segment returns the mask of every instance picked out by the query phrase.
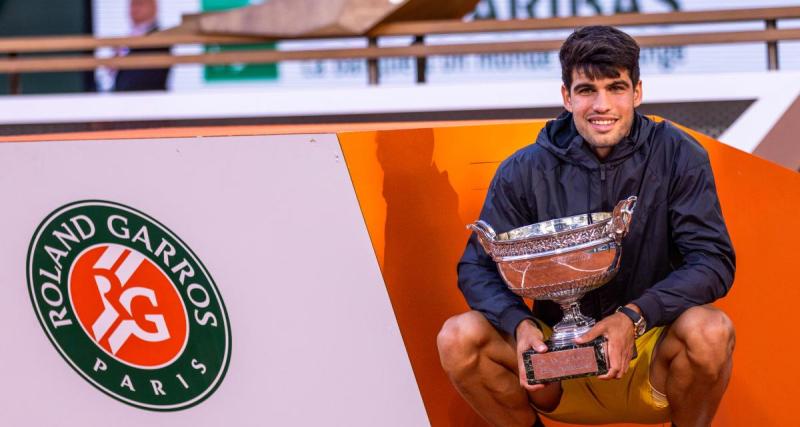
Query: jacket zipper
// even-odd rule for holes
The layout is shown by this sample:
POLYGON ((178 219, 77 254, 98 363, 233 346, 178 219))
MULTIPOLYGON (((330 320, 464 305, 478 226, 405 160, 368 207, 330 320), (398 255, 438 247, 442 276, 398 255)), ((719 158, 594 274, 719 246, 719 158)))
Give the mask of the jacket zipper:
POLYGON ((607 210, 608 208, 606 186, 606 164, 600 164, 600 181, 601 202, 602 202, 601 206, 601 210, 607 210))
MULTIPOLYGON (((600 184, 601 202, 600 211, 611 211, 608 207, 606 177, 607 168, 605 163, 600 163, 600 184)), ((604 298, 601 292, 595 292, 593 295, 594 312, 591 316, 596 316, 603 317, 604 298)))

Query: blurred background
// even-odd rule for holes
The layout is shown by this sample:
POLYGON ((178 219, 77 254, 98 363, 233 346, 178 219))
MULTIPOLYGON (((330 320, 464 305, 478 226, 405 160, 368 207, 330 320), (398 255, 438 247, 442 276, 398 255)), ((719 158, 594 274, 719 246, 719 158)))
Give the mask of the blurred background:
MULTIPOLYGON (((159 68, 120 70, 105 66, 73 72, 0 72, 0 135, 151 127, 213 125, 390 122, 429 120, 504 119, 552 118, 561 111, 558 90, 560 71, 556 48, 551 50, 428 55, 423 65, 424 83, 419 82, 417 57, 378 58, 371 79, 369 61, 362 58, 287 60, 278 62, 213 64, 179 63, 159 68), (34 112, 18 103, 28 95, 51 95, 47 102, 40 99, 34 112), (121 93, 133 91, 156 97, 139 103, 121 93), (90 97, 66 98, 60 95, 90 94, 90 97), (72 108, 59 107, 58 102, 69 102, 72 108)), ((800 37, 788 37, 776 43, 774 62, 768 62, 768 43, 759 40, 742 43, 695 43, 690 36, 685 44, 643 47, 640 58, 646 98, 640 111, 674 120, 748 152, 754 152, 796 170, 800 163, 800 153, 780 151, 767 155, 758 150, 780 121, 794 123, 793 114, 800 114, 800 90, 793 82, 800 71, 800 37)), ((0 37, 12 42, 19 37, 87 35, 102 39, 157 34, 181 26, 185 16, 224 11, 266 3, 254 0, 65 0, 53 3, 41 0, 0 0, 0 37)), ((480 0, 462 21, 544 20, 560 17, 606 18, 620 15, 799 7, 799 1, 785 0, 480 0)), ((274 40, 249 45, 178 43, 169 46, 129 49, 121 45, 60 54, 65 57, 90 54, 97 58, 125 57, 134 53, 185 56, 235 52, 243 49, 277 52, 367 48, 367 36, 274 40)), ((432 33, 424 36, 425 46, 553 40, 564 40, 570 28, 454 34, 432 33)), ((635 37, 763 31, 771 24, 763 19, 744 21, 622 26, 635 37)), ((387 36, 374 39, 380 48, 410 46, 415 36, 387 36)), ((800 20, 796 16, 772 21, 773 28, 800 31, 800 20)), ((34 58, 41 53, 19 53, 0 49, 0 59, 34 58)), ((795 133, 795 127, 777 132, 782 135, 795 133)))
MULTIPOLYGON (((289 61, 278 64, 211 66, 189 64, 173 66, 167 84, 167 91, 191 91, 222 86, 297 87, 336 85, 363 86, 367 84, 366 62, 359 60, 316 60, 312 61, 289 61)), ((118 37, 134 34, 130 15, 131 0, 63 0, 56 2, 41 0, 0 0, 0 37, 44 35, 90 34, 100 37, 118 37)), ((467 15, 464 20, 494 19, 507 20, 512 19, 610 15, 625 13, 647 13, 789 6, 799 6, 800 2, 791 0, 481 0, 474 12, 467 15)), ((559 72, 557 51, 524 53, 445 56, 431 57, 428 63, 428 82, 432 84, 444 82, 479 82, 487 80, 516 80, 557 77, 559 72)), ((641 52, 642 75, 766 70, 767 64, 764 43, 745 43, 707 46, 679 46, 646 48, 641 52)), ((22 93, 53 93, 110 90, 111 86, 105 73, 98 71, 95 79, 87 73, 23 75, 22 93)), ((156 25, 162 29, 180 25, 182 15, 230 9, 264 2, 252 0, 160 0, 156 2, 156 25)), ((631 28, 627 30, 634 35, 713 31, 757 30, 765 28, 762 22, 693 25, 674 25, 631 28)), ((427 42, 434 44, 443 40, 480 41, 534 40, 538 38, 565 37, 569 31, 526 31, 507 34, 431 36, 427 42)), ((381 82, 388 84, 414 84, 413 58, 388 58, 380 60, 381 82)), ((365 39, 290 41, 265 44, 264 49, 292 49, 366 46, 365 39)), ((784 41, 780 46, 779 61, 781 70, 800 70, 800 41, 784 41)), ((173 48, 179 54, 202 53, 207 47, 192 45, 173 48)), ((410 37, 381 38, 381 45, 408 45, 410 37)), ((800 28, 800 19, 780 20, 780 28, 800 28)), ((8 93, 7 77, 0 74, 0 94, 8 93)), ((99 49, 96 54, 101 57, 112 55, 111 49, 99 49)))

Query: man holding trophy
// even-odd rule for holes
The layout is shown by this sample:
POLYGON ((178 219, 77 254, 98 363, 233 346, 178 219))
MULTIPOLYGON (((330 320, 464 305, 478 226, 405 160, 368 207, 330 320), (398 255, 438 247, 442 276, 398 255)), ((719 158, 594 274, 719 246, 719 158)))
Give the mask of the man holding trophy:
POLYGON ((472 311, 449 318, 437 337, 442 365, 459 393, 488 423, 498 426, 541 426, 537 413, 565 422, 597 424, 619 422, 654 423, 671 421, 678 426, 709 426, 726 388, 731 373, 735 331, 727 315, 708 304, 725 295, 734 281, 735 256, 722 215, 707 153, 695 140, 667 122, 656 123, 634 111, 642 101, 642 83, 639 79, 639 47, 631 37, 612 27, 585 27, 571 34, 560 49, 565 113, 547 123, 534 144, 519 150, 499 166, 458 269, 460 288, 472 311), (533 312, 522 298, 535 299, 533 312))

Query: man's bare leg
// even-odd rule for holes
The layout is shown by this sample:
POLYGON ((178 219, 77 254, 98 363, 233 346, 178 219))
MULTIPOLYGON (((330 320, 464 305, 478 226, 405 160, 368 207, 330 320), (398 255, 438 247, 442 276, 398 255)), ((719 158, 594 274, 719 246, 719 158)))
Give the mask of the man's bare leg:
POLYGON ((451 318, 446 321, 437 338, 437 342, 442 366, 459 393, 486 421, 495 426, 519 426, 530 427, 536 419, 536 414, 528 402, 534 402, 537 407, 550 410, 557 406, 561 393, 560 385, 556 383, 530 395, 520 384, 516 348, 512 339, 497 331, 479 312, 471 311, 451 318))
POLYGON ((650 373, 651 384, 658 390, 665 393, 669 402, 672 422, 679 427, 692 426, 709 426, 715 414, 729 381, 732 368, 732 357, 735 341, 735 333, 732 323, 725 313, 710 305, 689 308, 671 325, 656 349, 650 373))

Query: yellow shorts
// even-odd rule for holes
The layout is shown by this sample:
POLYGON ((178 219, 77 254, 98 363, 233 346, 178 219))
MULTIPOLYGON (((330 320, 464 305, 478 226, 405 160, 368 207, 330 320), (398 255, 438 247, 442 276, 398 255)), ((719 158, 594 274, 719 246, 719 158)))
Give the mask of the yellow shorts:
MULTIPOLYGON (((649 370, 656 344, 665 327, 658 327, 650 330, 636 340, 638 357, 630 362, 629 369, 621 379, 613 380, 601 380, 596 377, 587 377, 562 381, 563 394, 559 404, 553 412, 538 411, 545 416, 561 422, 584 424, 635 423, 651 424, 669 422, 669 406, 665 396, 653 388, 649 379, 649 370)), ((545 326, 545 337, 551 335, 551 330, 545 326)))

